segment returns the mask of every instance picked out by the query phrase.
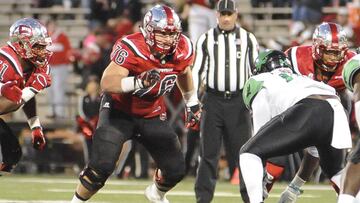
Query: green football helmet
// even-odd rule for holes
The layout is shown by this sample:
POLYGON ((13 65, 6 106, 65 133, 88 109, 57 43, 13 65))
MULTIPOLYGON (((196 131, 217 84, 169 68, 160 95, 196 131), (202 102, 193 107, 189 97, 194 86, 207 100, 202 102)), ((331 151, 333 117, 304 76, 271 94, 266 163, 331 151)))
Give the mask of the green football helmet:
POLYGON ((255 62, 255 73, 253 74, 258 74, 266 72, 270 72, 275 69, 280 68, 288 68, 292 70, 293 72, 293 69, 290 61, 287 57, 284 52, 276 50, 267 50, 265 51, 260 53, 258 57, 255 62))

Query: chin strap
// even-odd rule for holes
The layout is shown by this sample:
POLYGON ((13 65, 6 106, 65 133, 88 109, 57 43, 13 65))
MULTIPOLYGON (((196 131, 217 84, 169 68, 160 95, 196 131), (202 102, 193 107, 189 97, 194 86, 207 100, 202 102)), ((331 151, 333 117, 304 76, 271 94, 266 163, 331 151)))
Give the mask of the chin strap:
POLYGON ((331 67, 332 66, 329 66, 324 63, 323 62, 321 59, 316 60, 314 61, 317 66, 318 67, 323 70, 327 72, 335 72, 340 62, 331 67))

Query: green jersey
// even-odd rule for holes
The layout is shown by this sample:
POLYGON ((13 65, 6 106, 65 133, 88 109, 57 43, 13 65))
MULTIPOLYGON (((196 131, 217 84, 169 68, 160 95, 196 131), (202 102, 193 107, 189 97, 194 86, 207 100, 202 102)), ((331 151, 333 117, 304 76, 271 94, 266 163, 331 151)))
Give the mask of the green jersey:
POLYGON ((344 66, 342 74, 343 79, 346 87, 351 91, 353 91, 353 81, 355 73, 359 70, 360 70, 360 54, 359 54, 348 60, 344 66))

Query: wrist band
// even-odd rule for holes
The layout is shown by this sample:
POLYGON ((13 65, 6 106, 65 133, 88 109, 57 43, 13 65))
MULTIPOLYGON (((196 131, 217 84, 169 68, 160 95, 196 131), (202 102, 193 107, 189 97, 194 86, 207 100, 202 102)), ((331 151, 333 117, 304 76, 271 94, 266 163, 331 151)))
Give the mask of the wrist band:
POLYGON ((39 127, 41 128, 40 120, 39 120, 38 116, 34 116, 34 117, 28 119, 27 121, 30 128, 31 129, 36 128, 34 127, 39 127))
POLYGON ((23 89, 22 92, 22 100, 25 102, 29 101, 29 100, 35 96, 37 94, 33 91, 32 91, 30 87, 27 87, 23 89))
POLYGON ((183 93, 183 96, 186 106, 189 107, 193 106, 199 103, 198 100, 198 98, 195 90, 191 90, 191 91, 183 93))
POLYGON ((143 86, 141 80, 133 76, 129 77, 126 77, 121 80, 121 86, 122 92, 126 93, 131 92, 138 89, 143 88, 143 86))

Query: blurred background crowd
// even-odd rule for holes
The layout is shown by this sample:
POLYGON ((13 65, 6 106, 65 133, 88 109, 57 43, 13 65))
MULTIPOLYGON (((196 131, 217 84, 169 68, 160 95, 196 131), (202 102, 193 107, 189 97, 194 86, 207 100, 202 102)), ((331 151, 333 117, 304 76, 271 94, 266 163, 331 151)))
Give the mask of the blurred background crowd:
MULTIPOLYGON (((110 61, 110 54, 115 41, 125 35, 138 31, 143 15, 149 8, 158 3, 170 5, 180 14, 184 33, 195 43, 198 36, 197 32, 203 28, 203 33, 217 22, 206 21, 202 12, 193 12, 191 7, 201 6, 194 1, 191 5, 185 0, 160 1, 152 0, 9 0, 0 2, 0 42, 4 45, 7 40, 10 25, 16 20, 22 17, 33 17, 39 19, 47 27, 53 41, 52 45, 49 49, 54 52, 50 62, 53 82, 51 87, 38 97, 38 108, 39 114, 43 121, 47 139, 49 143, 43 154, 32 149, 30 132, 21 111, 3 117, 18 135, 22 143, 24 155, 16 171, 20 173, 77 173, 84 165, 89 157, 88 149, 91 145, 91 138, 97 122, 97 116, 100 100, 99 82, 103 71, 110 61), (193 30, 194 24, 199 30, 193 30)), ((268 48, 284 50, 291 46, 311 43, 312 32, 318 24, 323 21, 335 22, 343 26, 350 41, 350 46, 353 50, 360 45, 360 1, 332 0, 237 0, 239 25, 253 33, 259 41, 260 50, 268 48)), ((115 175, 120 178, 149 178, 153 167, 152 161, 142 146, 130 141, 124 147, 115 175)), ((187 167, 189 176, 195 174, 197 159, 196 139, 191 145, 187 145, 186 130, 183 123, 183 104, 179 92, 174 91, 166 99, 169 109, 169 119, 182 141, 184 154, 187 152, 187 167)), ((230 180, 232 174, 228 173, 225 159, 218 164, 220 169, 219 177, 230 180)), ((289 163, 289 178, 295 173, 300 161, 299 157, 291 157, 289 163)), ((215 19, 214 6, 209 14, 215 19)), ((210 1, 210 5, 216 5, 216 0, 210 1)), ((358 133, 353 126, 354 135, 358 133)))

